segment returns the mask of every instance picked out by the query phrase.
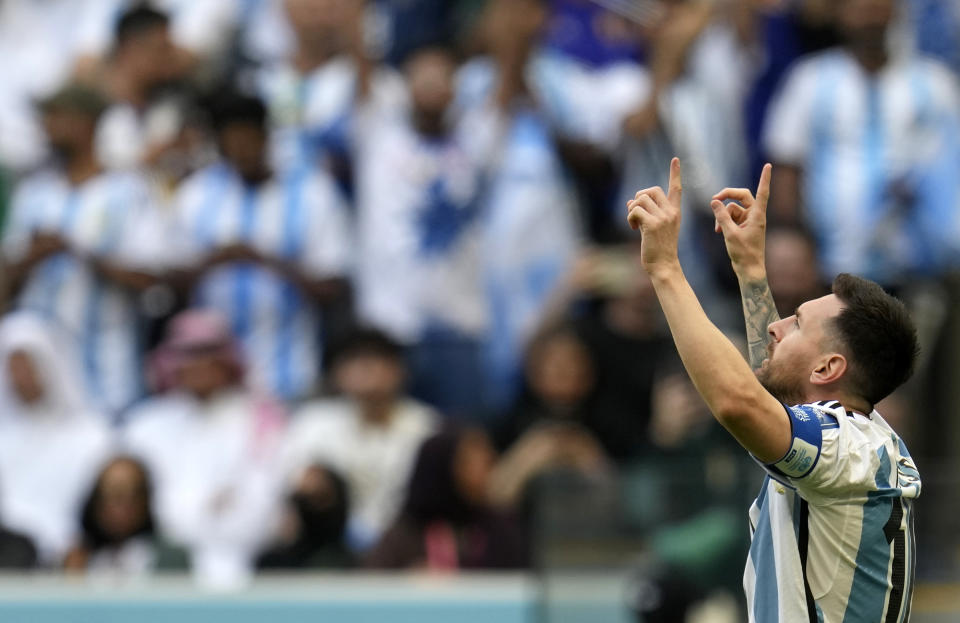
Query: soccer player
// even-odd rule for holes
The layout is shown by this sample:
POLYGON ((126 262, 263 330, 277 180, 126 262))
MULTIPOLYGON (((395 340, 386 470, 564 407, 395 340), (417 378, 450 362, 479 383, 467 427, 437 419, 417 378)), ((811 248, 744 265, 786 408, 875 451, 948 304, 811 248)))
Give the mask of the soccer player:
POLYGON ((779 319, 766 280, 764 258, 766 215, 772 166, 764 167, 756 197, 747 189, 723 189, 710 203, 741 286, 749 346, 749 364, 706 316, 684 276, 677 254, 681 195, 680 160, 672 160, 668 192, 656 187, 639 191, 628 204, 630 226, 642 232, 641 260, 652 280, 685 368, 715 417, 768 472, 762 488, 749 513, 752 540, 744 577, 750 622, 890 623, 909 620, 914 570, 913 501, 920 493, 920 476, 904 444, 873 407, 910 376, 917 350, 916 331, 903 305, 872 282, 843 273, 835 279, 832 294, 802 303, 791 317, 779 319))

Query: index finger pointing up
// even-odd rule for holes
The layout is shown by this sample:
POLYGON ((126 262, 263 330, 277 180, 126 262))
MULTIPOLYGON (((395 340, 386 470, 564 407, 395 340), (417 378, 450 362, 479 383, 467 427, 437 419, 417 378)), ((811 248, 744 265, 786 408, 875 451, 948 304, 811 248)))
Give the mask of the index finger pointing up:
POLYGON ((772 169, 772 165, 768 163, 763 166, 756 194, 756 201, 760 210, 765 213, 770 195, 770 188, 772 169))
POLYGON ((682 184, 681 167, 679 158, 675 157, 671 160, 668 194, 668 201, 673 204, 680 206, 682 195, 682 184))

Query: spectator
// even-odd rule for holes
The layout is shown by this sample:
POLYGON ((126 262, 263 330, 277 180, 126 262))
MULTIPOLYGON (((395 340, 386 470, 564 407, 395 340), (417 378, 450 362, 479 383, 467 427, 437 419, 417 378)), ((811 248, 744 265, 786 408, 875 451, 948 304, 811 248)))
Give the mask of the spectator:
POLYGON ((136 293, 154 284, 162 255, 157 212, 144 178, 132 172, 105 171, 93 152, 96 122, 106 105, 99 93, 82 86, 68 86, 42 103, 44 122, 51 149, 60 157, 53 166, 22 181, 15 191, 2 244, 9 290, 17 306, 53 317, 81 340, 82 357, 92 397, 96 396, 107 409, 118 412, 141 394, 139 338, 140 326, 136 293))
POLYGON ((245 387, 242 358, 225 321, 212 311, 186 311, 172 319, 166 339, 155 354, 153 376, 155 384, 167 392, 146 401, 131 412, 123 436, 128 451, 144 462, 156 479, 155 514, 162 536, 189 549, 192 569, 199 582, 212 586, 234 586, 246 580, 253 569, 254 558, 273 534, 279 502, 278 451, 284 424, 283 412, 274 402, 260 397, 245 387))
POLYGON ((938 62, 893 49, 886 44, 894 12, 894 0, 844 0, 837 5, 837 20, 845 45, 812 56, 798 63, 787 77, 766 121, 765 144, 770 157, 775 163, 771 215, 782 222, 807 224, 816 236, 824 277, 851 271, 892 287, 901 284, 911 275, 936 275, 957 258, 956 215, 960 189, 955 171, 960 145, 960 106, 953 74, 938 62))
POLYGON ((588 478, 601 478, 607 474, 608 460, 601 444, 590 429, 594 392, 597 380, 595 368, 585 344, 570 326, 562 325, 539 332, 529 344, 526 365, 527 391, 503 424, 497 443, 506 450, 492 477, 491 492, 493 501, 503 508, 517 508, 529 492, 528 487, 537 476, 558 471, 569 471, 588 478))
POLYGON ((183 129, 185 111, 183 102, 164 93, 164 87, 185 75, 185 67, 171 39, 169 16, 142 4, 122 13, 116 23, 113 48, 100 80, 112 103, 100 122, 97 134, 97 154, 103 164, 110 168, 151 167, 166 164, 176 156, 185 161, 186 155, 175 151, 183 129))
MULTIPOLYGON (((338 180, 348 184, 350 175, 350 151, 349 120, 364 77, 358 76, 359 68, 353 57, 364 44, 361 36, 367 0, 284 0, 282 4, 294 35, 295 45, 289 59, 264 67, 257 79, 261 95, 269 108, 272 131, 271 161, 274 166, 286 168, 305 162, 313 166, 319 159, 330 166, 338 180)), ((402 80, 394 71, 377 65, 369 76, 371 96, 387 108, 402 108, 405 104, 405 93, 402 80)))
POLYGON ((776 303, 780 317, 790 317, 803 302, 821 297, 827 289, 821 280, 822 273, 817 263, 817 247, 812 237, 803 230, 784 228, 772 228, 766 234, 767 276, 771 291, 776 293, 776 303))
POLYGON ((277 541, 259 556, 257 565, 259 569, 322 568, 341 569, 352 565, 353 559, 346 546, 347 524, 349 514, 350 494, 345 480, 334 471, 314 463, 301 472, 301 476, 288 500, 280 535, 277 541))
POLYGON ((373 330, 359 330, 344 339, 342 344, 331 354, 331 380, 341 397, 307 404, 298 413, 287 435, 286 470, 294 482, 303 481, 305 472, 319 464, 326 465, 342 474, 350 493, 349 542, 353 550, 364 551, 374 545, 399 511, 404 491, 418 447, 437 427, 437 415, 428 407, 405 396, 404 389, 407 373, 401 347, 383 333, 373 330))
POLYGON ((363 99, 356 121, 358 252, 357 288, 359 314, 366 323, 385 328, 393 337, 411 346, 413 394, 449 413, 473 413, 482 402, 482 356, 483 339, 489 323, 483 280, 483 236, 480 194, 498 148, 503 119, 496 108, 462 116, 452 107, 455 61, 445 49, 431 47, 415 52, 404 66, 413 105, 408 114, 400 115, 371 98, 363 99))
POLYGON ((661 313, 650 280, 637 268, 639 248, 610 247, 592 250, 581 257, 563 286, 555 294, 543 324, 547 326, 572 314, 579 338, 586 346, 595 370, 596 384, 591 402, 590 418, 584 422, 596 435, 609 455, 619 462, 637 457, 648 443, 648 430, 652 405, 653 389, 658 370, 673 350, 665 335, 661 313))
POLYGON ((76 49, 75 26, 89 2, 74 0, 52 0, 39 3, 32 0, 6 0, 0 4, 0 85, 0 152, 0 166, 7 167, 18 174, 29 172, 42 163, 47 154, 41 123, 33 105, 36 100, 47 97, 61 87, 69 77, 71 65, 76 49))
POLYGON ((220 161, 194 174, 185 181, 175 197, 179 238, 183 243, 177 253, 196 306, 218 310, 227 317, 251 364, 251 382, 286 400, 296 400, 309 395, 319 378, 320 308, 343 299, 347 293, 345 278, 350 264, 351 239, 345 206, 331 179, 319 169, 299 168, 289 171, 275 171, 267 165, 265 110, 259 99, 225 93, 213 105, 213 118, 221 157, 220 161))
POLYGON ((6 315, 0 322, 0 473, 0 512, 7 527, 28 536, 36 546, 40 562, 45 565, 58 566, 77 534, 77 520, 83 496, 111 450, 112 438, 104 417, 94 411, 85 388, 70 336, 62 333, 37 316, 20 312, 6 315))
POLYGON ((468 62, 459 74, 458 101, 464 108, 496 98, 501 105, 510 104, 515 96, 527 96, 545 121, 560 155, 578 183, 582 204, 586 211, 584 220, 592 237, 607 236, 616 151, 620 144, 624 125, 630 113, 644 102, 648 94, 649 80, 645 71, 634 62, 616 62, 600 68, 590 66, 543 46, 549 15, 549 4, 544 0, 493 0, 488 3, 478 26, 487 55, 468 62))
POLYGON ((185 570, 188 565, 186 552, 164 542, 157 534, 153 518, 152 485, 145 466, 136 459, 121 456, 113 459, 102 469, 83 507, 81 515, 82 537, 66 557, 64 564, 65 570, 126 579, 140 577, 151 572, 185 570))
POLYGON ((433 571, 454 571, 460 569, 500 569, 519 568, 528 564, 525 540, 518 524, 509 517, 492 508, 486 495, 496 454, 485 434, 475 430, 461 432, 449 431, 438 434, 425 441, 419 452, 410 482, 407 498, 400 515, 368 558, 367 564, 373 568, 394 569, 424 568, 433 571))

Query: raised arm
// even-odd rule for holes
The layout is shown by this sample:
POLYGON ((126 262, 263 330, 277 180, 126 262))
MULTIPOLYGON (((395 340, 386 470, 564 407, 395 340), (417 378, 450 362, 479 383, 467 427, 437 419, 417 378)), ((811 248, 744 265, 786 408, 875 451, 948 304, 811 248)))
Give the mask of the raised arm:
POLYGON ((718 421, 748 450, 762 461, 772 463, 785 456, 791 442, 791 426, 784 406, 762 386, 738 350, 707 317, 682 271, 677 253, 680 224, 681 176, 679 160, 675 158, 671 164, 669 193, 665 194, 659 187, 643 190, 628 205, 630 226, 642 232, 641 260, 652 281, 683 363, 693 383, 718 421))
POLYGON ((726 188, 715 195, 711 204, 716 218, 716 231, 723 234, 726 247, 739 283, 745 320, 750 366, 756 370, 768 356, 767 348, 771 338, 767 329, 770 324, 780 319, 767 281, 765 266, 765 242, 767 205, 769 201, 772 167, 767 163, 762 171, 756 197, 748 190, 741 188, 726 188), (737 203, 724 203, 731 200, 737 203))

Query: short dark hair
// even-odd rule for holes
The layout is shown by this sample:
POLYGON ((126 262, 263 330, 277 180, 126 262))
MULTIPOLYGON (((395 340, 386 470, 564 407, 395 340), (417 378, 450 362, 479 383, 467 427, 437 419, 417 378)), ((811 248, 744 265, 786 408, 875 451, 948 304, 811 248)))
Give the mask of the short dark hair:
POLYGON ((132 38, 156 28, 169 26, 170 20, 167 14, 157 10, 146 4, 140 4, 122 13, 115 24, 114 33, 114 45, 121 45, 132 38))
POLYGON ((211 124, 215 131, 220 132, 227 126, 233 124, 249 124, 265 129, 267 124, 267 110, 262 100, 257 97, 234 91, 227 91, 212 98, 209 107, 210 118, 211 124))
POLYGON ((845 306, 833 322, 834 329, 850 359, 849 377, 852 391, 872 404, 876 404, 909 379, 912 374, 919 349, 916 327, 903 303, 883 290, 881 286, 869 280, 844 273, 837 276, 832 285, 832 291, 845 306))
POLYGON ((343 362, 359 356, 374 356, 392 360, 403 366, 405 352, 404 347, 386 333, 378 329, 369 327, 360 327, 352 330, 331 345, 326 356, 326 366, 331 369, 343 362))

